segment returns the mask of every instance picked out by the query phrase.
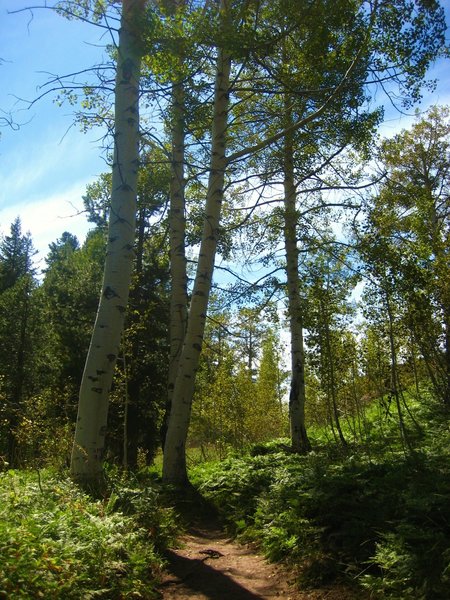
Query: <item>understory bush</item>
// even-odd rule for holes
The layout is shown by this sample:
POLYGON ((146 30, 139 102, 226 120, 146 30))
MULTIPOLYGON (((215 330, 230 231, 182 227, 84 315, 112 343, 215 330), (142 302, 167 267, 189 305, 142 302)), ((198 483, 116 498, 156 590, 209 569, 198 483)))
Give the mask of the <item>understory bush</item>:
POLYGON ((115 483, 115 489, 107 499, 94 501, 79 489, 71 480, 46 471, 11 471, 0 473, 0 598, 29 599, 78 599, 103 598, 109 600, 131 598, 151 599, 157 597, 155 590, 155 577, 162 564, 158 552, 175 533, 174 520, 170 510, 161 508, 155 491, 145 487, 133 488, 129 482, 115 483))
POLYGON ((216 505, 235 532, 259 542, 268 557, 273 560, 285 559, 296 565, 302 585, 320 585, 338 579, 354 582, 371 591, 374 597, 396 600, 447 600, 450 595, 450 436, 447 425, 433 430, 433 435, 422 440, 421 447, 406 454, 401 449, 374 457, 360 449, 344 457, 336 451, 334 459, 330 445, 307 456, 300 456, 279 452, 228 460, 196 469, 193 478, 200 491, 216 505))

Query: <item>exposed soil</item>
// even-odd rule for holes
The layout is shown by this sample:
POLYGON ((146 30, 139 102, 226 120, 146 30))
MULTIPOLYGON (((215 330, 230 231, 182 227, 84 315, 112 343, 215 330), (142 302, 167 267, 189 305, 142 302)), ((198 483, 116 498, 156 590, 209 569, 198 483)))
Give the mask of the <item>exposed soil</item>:
POLYGON ((297 588, 294 575, 283 566, 270 564, 256 552, 252 545, 242 544, 231 540, 214 522, 192 527, 180 540, 180 547, 169 550, 167 554, 168 565, 161 582, 160 590, 163 600, 259 600, 282 598, 289 600, 361 600, 361 594, 357 595, 349 589, 340 586, 302 591, 297 588))

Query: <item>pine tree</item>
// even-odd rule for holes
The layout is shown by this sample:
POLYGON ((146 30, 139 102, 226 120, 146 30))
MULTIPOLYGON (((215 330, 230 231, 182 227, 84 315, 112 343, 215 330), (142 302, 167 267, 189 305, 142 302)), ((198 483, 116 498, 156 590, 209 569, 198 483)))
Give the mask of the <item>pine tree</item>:
POLYGON ((3 448, 9 464, 13 466, 19 465, 20 457, 17 438, 17 432, 23 413, 24 400, 27 389, 32 383, 32 339, 31 334, 34 318, 31 297, 36 284, 32 262, 34 251, 30 234, 22 235, 21 222, 18 217, 11 225, 10 234, 5 236, 0 243, 0 370, 5 398, 4 415, 2 422, 6 428, 6 435, 2 438, 7 440, 6 448, 3 448))

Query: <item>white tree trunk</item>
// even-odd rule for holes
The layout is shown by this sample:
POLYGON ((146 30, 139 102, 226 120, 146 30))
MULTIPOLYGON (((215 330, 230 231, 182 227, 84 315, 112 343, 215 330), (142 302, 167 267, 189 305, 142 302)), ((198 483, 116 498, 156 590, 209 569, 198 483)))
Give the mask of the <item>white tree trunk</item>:
POLYGON ((227 53, 219 49, 217 59, 212 130, 211 161, 202 238, 196 274, 188 318, 187 329, 172 398, 172 404, 165 446, 163 466, 163 480, 182 487, 187 484, 187 476, 185 451, 196 375, 203 339, 208 302, 212 281, 223 197, 224 178, 226 166, 226 135, 229 100, 229 84, 231 60, 227 53))
POLYGON ((128 297, 133 264, 136 210, 137 180, 139 157, 139 85, 141 52, 137 27, 144 17, 145 0, 123 0, 121 27, 119 37, 115 95, 115 122, 112 188, 107 248, 102 287, 98 310, 80 389, 77 423, 71 461, 71 474, 74 479, 86 485, 96 486, 102 479, 102 466, 110 390, 116 361, 118 355, 128 297))
MULTIPOLYGON (((169 223, 170 229, 170 260, 171 282, 170 317, 170 356, 168 382, 167 408, 162 431, 162 440, 164 444, 174 387, 186 331, 188 299, 187 294, 187 264, 185 250, 185 231, 186 227, 185 210, 185 185, 184 174, 185 152, 185 97, 182 79, 183 58, 180 54, 179 59, 180 72, 176 77, 172 85, 172 100, 171 129, 172 143, 171 166, 170 203, 169 223)), ((173 0, 170 10, 174 13, 184 4, 184 0, 173 0)))
POLYGON ((299 254, 297 244, 297 225, 298 213, 296 207, 296 189, 294 180, 293 147, 292 133, 288 132, 284 139, 284 235, 288 297, 288 310, 290 330, 291 370, 291 376, 289 400, 289 413, 292 449, 296 452, 304 453, 311 449, 305 426, 305 358, 303 332, 303 313, 300 294, 300 283, 298 271, 299 266, 298 261, 299 254))

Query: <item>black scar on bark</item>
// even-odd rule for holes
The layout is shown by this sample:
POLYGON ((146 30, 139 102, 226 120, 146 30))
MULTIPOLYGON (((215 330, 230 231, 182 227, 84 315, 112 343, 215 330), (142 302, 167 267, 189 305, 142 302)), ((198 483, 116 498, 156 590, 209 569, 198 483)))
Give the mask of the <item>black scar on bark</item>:
POLYGON ((109 286, 107 286, 104 291, 103 293, 106 299, 110 300, 111 299, 115 297, 118 297, 118 294, 109 286))
POLYGON ((116 355, 112 353, 108 354, 107 355, 107 359, 111 362, 112 362, 116 359, 116 355))

